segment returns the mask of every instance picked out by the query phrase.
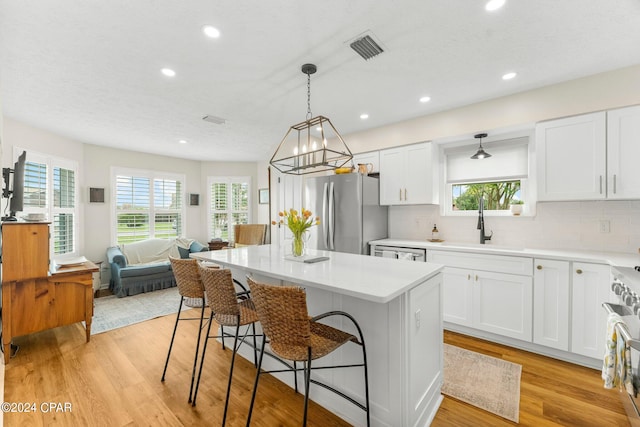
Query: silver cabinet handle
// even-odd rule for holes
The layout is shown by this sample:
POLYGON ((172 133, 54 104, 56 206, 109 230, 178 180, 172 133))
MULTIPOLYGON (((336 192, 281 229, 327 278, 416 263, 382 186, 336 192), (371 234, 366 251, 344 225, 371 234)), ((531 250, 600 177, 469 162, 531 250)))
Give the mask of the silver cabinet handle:
POLYGON ((613 193, 616 194, 617 190, 617 176, 615 173, 613 176, 613 193))
POLYGON ((581 274, 584 272, 580 269, 577 269, 576 272, 577 274, 581 274))
POLYGON ((542 270, 543 269, 542 265, 537 265, 537 267, 535 267, 539 270, 542 270))
POLYGON ((604 193, 603 192, 602 182, 603 178, 601 174, 599 177, 600 194, 604 193))
POLYGON ((475 277, 475 281, 478 281, 478 276, 476 273, 475 277))
POLYGON ((468 274, 467 279, 470 280, 471 280, 471 276, 472 275, 468 274))
POLYGON ((402 200, 402 189, 399 189, 399 200, 402 200))
POLYGON ((405 187, 404 192, 404 199, 406 202, 407 198, 407 191, 405 187))

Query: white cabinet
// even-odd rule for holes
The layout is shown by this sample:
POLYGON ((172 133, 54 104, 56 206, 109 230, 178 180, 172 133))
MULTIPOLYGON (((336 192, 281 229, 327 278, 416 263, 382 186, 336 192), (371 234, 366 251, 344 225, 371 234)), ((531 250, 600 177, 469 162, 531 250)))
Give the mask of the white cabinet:
POLYGON ((553 200, 589 200, 604 199, 606 195, 606 112, 594 113, 543 122, 536 125, 536 145, 538 172, 538 200, 542 201, 553 200))
POLYGON ((538 123, 536 127, 536 143, 538 174, 538 201, 569 200, 627 199, 640 197, 640 169, 634 164, 640 153, 640 105, 613 110, 587 114, 538 123))
POLYGON ((358 172, 358 164, 371 165, 371 169, 370 173, 376 173, 380 171, 380 162, 379 151, 370 152, 364 153, 354 154, 352 160, 355 167, 358 172))
POLYGON ((471 282, 471 278, 473 273, 471 270, 449 267, 443 268, 443 320, 448 322, 471 327, 473 326, 472 310, 473 304, 473 298, 471 282))
POLYGON ((380 205, 427 204, 433 203, 433 184, 431 143, 421 143, 412 145, 383 150, 380 151, 380 205))
POLYGON ((532 341, 532 297, 531 258, 476 254, 447 251, 431 251, 427 252, 429 262, 444 264, 443 277, 443 317, 445 321, 525 341, 532 341))
POLYGON ((605 343, 607 316, 601 305, 604 302, 610 301, 610 293, 611 273, 608 265, 573 262, 572 267, 572 293, 571 352, 594 358, 601 358, 603 354, 605 343))
POLYGON ((607 192, 608 198, 621 199, 640 198, 640 169, 637 164, 640 154, 640 106, 636 106, 607 111, 607 192))
POLYGON ((533 294, 533 342, 539 344, 565 351, 569 351, 569 294, 570 282, 569 277, 570 263, 566 261, 535 259, 533 294))

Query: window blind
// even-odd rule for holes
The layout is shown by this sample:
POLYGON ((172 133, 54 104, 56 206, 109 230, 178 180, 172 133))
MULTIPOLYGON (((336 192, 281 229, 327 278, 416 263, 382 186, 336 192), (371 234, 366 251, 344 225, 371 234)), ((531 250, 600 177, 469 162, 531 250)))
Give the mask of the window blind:
POLYGON ((479 143, 445 150, 446 162, 446 177, 447 183, 458 183, 485 182, 497 180, 518 179, 528 178, 528 137, 522 137, 490 143, 482 143, 485 149, 492 157, 479 160, 469 159, 476 149, 479 143))

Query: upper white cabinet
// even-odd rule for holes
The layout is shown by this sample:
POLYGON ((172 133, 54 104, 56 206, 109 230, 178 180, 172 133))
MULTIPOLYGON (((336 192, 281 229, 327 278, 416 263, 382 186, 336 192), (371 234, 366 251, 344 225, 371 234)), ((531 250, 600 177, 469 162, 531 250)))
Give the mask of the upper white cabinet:
POLYGON ((353 163, 356 168, 356 172, 358 169, 358 165, 363 164, 367 166, 371 173, 375 173, 380 171, 380 159, 378 150, 373 152, 361 153, 353 155, 353 163))
POLYGON ((633 164, 640 154, 640 105, 604 112, 598 112, 543 122, 536 125, 536 144, 538 175, 538 201, 575 200, 626 199, 640 197, 640 188, 637 184, 640 180, 640 169, 633 164))
POLYGON ((640 106, 635 106, 609 111, 607 113, 607 192, 608 198, 621 199, 640 198, 640 168, 638 168, 637 161, 640 157, 640 106))
POLYGON ((433 204, 433 183, 431 146, 430 142, 383 150, 380 151, 380 205, 433 204))

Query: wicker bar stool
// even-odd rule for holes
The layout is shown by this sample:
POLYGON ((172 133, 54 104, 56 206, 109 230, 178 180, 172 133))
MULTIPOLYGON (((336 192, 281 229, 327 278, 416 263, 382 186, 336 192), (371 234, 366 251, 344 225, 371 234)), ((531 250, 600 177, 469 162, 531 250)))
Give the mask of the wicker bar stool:
POLYGON ((305 391, 303 425, 306 426, 310 383, 316 384, 334 392, 365 411, 368 425, 370 425, 368 379, 366 348, 360 327, 352 316, 342 311, 333 311, 309 318, 306 302, 306 293, 303 288, 295 286, 277 286, 258 283, 248 277, 248 282, 259 319, 266 337, 262 344, 247 422, 248 427, 250 423, 260 375, 267 372, 261 372, 262 359, 265 352, 265 344, 268 339, 273 354, 283 359, 295 362, 304 362, 305 391), (352 342, 362 347, 363 363, 357 364, 329 366, 331 368, 364 367, 365 404, 362 404, 339 390, 311 378, 311 370, 316 369, 326 369, 326 366, 312 368, 312 361, 329 354, 347 342, 352 342), (343 316, 351 320, 358 331, 358 337, 316 321, 334 315, 343 316))
POLYGON ((176 281, 179 293, 181 297, 174 327, 163 372, 161 382, 165 382, 165 377, 179 320, 199 320, 199 326, 192 372, 190 389, 188 401, 190 403, 192 398, 199 348, 203 326, 205 306, 204 293, 204 289, 198 268, 198 260, 194 259, 183 259, 170 257, 170 260, 176 281), (199 318, 191 317, 181 317, 181 310, 183 304, 186 298, 193 299, 202 299, 201 313, 199 318))
POLYGON ((247 337, 253 337, 254 362, 257 366, 257 358, 255 324, 258 320, 253 301, 247 297, 246 292, 237 293, 234 283, 241 284, 233 279, 230 269, 212 269, 199 267, 200 273, 211 312, 209 323, 201 357, 201 361, 192 404, 195 407, 208 342, 210 338, 222 338, 230 336, 222 331, 222 335, 210 335, 211 326, 214 319, 221 327, 226 326, 235 327, 233 350, 228 380, 224 412, 222 425, 225 425, 227 413, 235 359, 238 350, 247 337), (240 337, 241 326, 247 326, 245 333, 240 337), (253 332, 249 335, 249 324, 253 332))

